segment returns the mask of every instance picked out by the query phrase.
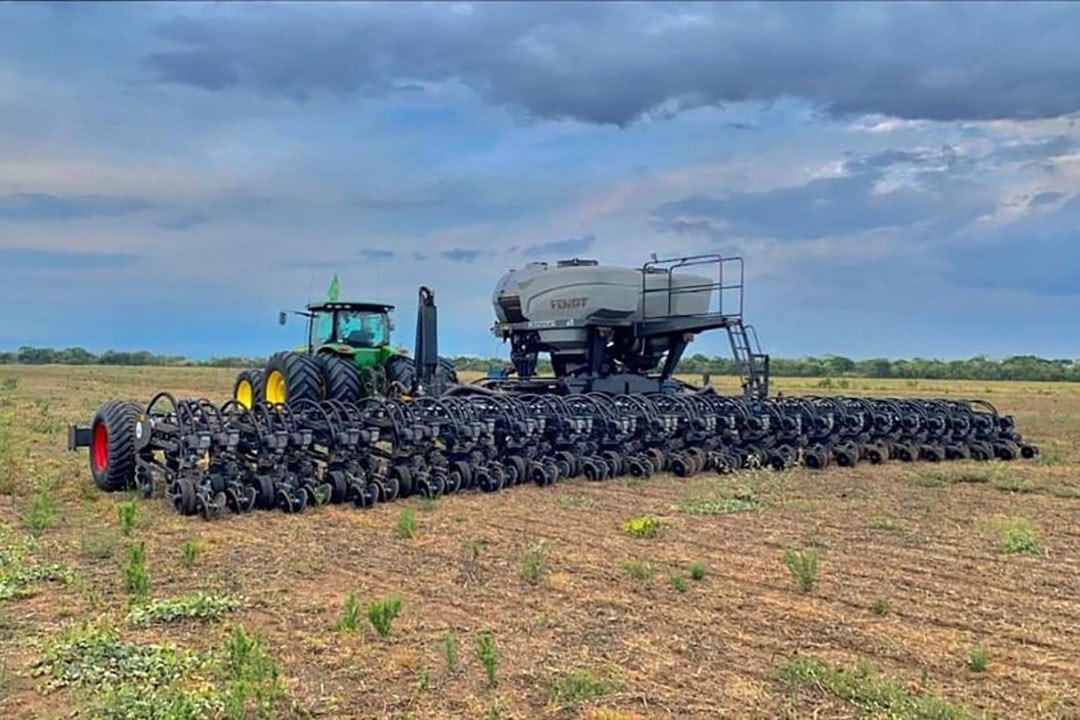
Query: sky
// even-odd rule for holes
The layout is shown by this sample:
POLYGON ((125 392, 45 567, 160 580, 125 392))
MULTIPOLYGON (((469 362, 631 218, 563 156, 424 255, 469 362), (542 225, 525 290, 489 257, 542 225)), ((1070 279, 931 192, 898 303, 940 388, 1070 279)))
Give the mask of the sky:
MULTIPOLYGON (((507 349, 492 336, 491 291, 504 271, 535 261, 587 256, 608 264, 639 266, 654 252, 662 257, 717 252, 744 257, 746 315, 770 353, 788 358, 833 353, 854 357, 1080 356, 1080 10, 1072 4, 845 4, 411 3, 0 4, 0 348, 34 345, 148 350, 198 357, 266 354, 301 341, 301 323, 277 327, 277 312, 322 296, 336 271, 344 298, 396 304, 396 338, 411 346, 418 285, 434 288, 439 309, 442 354, 506 355, 507 349)), ((689 352, 724 353, 725 335, 698 337, 689 352)))

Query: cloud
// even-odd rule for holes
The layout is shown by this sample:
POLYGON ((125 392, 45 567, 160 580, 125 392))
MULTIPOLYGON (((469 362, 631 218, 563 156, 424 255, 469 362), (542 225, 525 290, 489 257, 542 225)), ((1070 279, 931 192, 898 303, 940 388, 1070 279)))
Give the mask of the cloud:
POLYGON ((155 79, 217 92, 238 87, 304 102, 320 94, 381 96, 401 90, 427 92, 438 86, 464 85, 486 98, 535 117, 624 126, 645 116, 669 117, 687 109, 748 101, 770 102, 787 97, 803 98, 832 115, 864 115, 945 121, 1056 117, 1080 110, 1080 54, 1074 51, 1080 20, 1069 5, 882 4, 878 6, 781 4, 654 5, 516 4, 482 3, 465 15, 442 5, 265 6, 257 14, 217 8, 163 22, 157 33, 168 45, 149 53, 145 64, 155 79), (919 38, 917 53, 912 51, 911 38, 919 38))
POLYGON ((374 262, 391 259, 395 257, 395 251, 387 249, 362 249, 357 252, 363 260, 374 262))
POLYGON ((528 246, 522 251, 526 257, 536 257, 557 256, 564 257, 575 256, 587 252, 594 246, 596 238, 592 233, 578 238, 571 238, 566 240, 549 242, 528 246))
POLYGON ((1063 193, 1055 191, 1045 191, 1039 193, 1032 197, 1029 203, 1029 207, 1036 207, 1051 204, 1064 197, 1063 193))
POLYGON ((130 266, 138 260, 137 255, 124 253, 93 253, 70 251, 52 251, 16 248, 0 248, 0 266, 9 271, 42 270, 82 270, 115 269, 130 266))
POLYGON ((98 195, 59 195, 43 193, 14 193, 0 196, 0 219, 15 222, 64 222, 99 217, 115 217, 131 214, 152 207, 152 202, 133 197, 114 197, 98 195))
POLYGON ((440 252, 440 256, 453 262, 471 263, 484 254, 483 251, 459 248, 440 252))
POLYGON ((948 276, 951 281, 973 288, 991 288, 1044 296, 1080 296, 1080 245, 1077 241, 1077 229, 1080 225, 1080 196, 1075 196, 1052 213, 1024 215, 1017 220, 978 237, 975 244, 941 248, 942 257, 948 264, 948 276))
POLYGON ((1031 141, 1013 143, 1002 146, 993 153, 994 156, 1003 160, 1020 162, 1027 161, 1047 160, 1069 154, 1080 147, 1080 143, 1074 138, 1062 135, 1031 141))
POLYGON ((190 212, 167 218, 158 222, 157 226, 166 229, 180 231, 185 231, 198 226, 203 225, 211 221, 210 215, 200 212, 190 212))

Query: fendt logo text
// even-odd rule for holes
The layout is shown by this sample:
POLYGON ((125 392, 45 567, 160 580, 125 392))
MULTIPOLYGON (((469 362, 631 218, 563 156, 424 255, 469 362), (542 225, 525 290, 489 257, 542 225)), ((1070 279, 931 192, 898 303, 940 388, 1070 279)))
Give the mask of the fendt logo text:
POLYGON ((561 298, 551 300, 551 309, 556 310, 568 310, 585 308, 588 298, 586 297, 579 297, 577 298, 561 298))

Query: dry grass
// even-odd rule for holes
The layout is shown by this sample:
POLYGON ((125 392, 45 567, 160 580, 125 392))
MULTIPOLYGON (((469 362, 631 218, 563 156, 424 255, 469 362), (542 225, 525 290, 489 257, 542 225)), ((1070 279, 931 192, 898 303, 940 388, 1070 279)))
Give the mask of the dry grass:
MULTIPOLYGON (((65 718, 86 700, 69 688, 46 692, 30 670, 52 638, 84 620, 109 623, 129 642, 174 644, 192 653, 210 653, 228 643, 234 622, 265 636, 267 649, 280 666, 286 696, 273 717, 486 717, 523 718, 859 717, 866 706, 864 687, 825 682, 827 669, 874 666, 881 687, 896 691, 895 707, 922 707, 932 701, 998 717, 1069 718, 1080 717, 1080 471, 1080 386, 1067 384, 965 383, 853 380, 847 393, 986 397, 1017 417, 1022 431, 1054 450, 1052 461, 1011 465, 1008 477, 948 474, 940 484, 917 481, 926 468, 897 464, 813 473, 796 469, 769 483, 768 500, 752 511, 716 514, 681 511, 690 499, 742 497, 741 480, 708 476, 685 481, 659 476, 645 482, 568 483, 547 489, 525 486, 495 495, 448 496, 420 517, 422 529, 411 541, 398 537, 397 520, 412 500, 364 511, 349 506, 320 508, 298 516, 261 512, 211 523, 176 515, 161 501, 141 502, 129 538, 120 533, 117 507, 128 498, 91 490, 85 453, 65 452, 64 423, 87 420, 99 402, 113 397, 147 399, 158 388, 224 400, 233 373, 214 369, 0 367, 0 379, 17 378, 15 386, 0 393, 0 417, 10 418, 9 457, 18 473, 0 500, 0 547, 24 545, 23 567, 70 567, 72 583, 32 580, 12 599, 0 601, 0 718, 65 718), (132 626, 121 566, 136 543, 144 543, 153 600, 204 592, 245 598, 225 622, 132 626), (354 592, 363 600, 401 594, 403 607, 388 637, 334 631, 345 597, 354 592), (813 594, 799 592, 780 558, 787 547, 821 548, 826 561, 813 594), (986 524, 1000 517, 1032 519, 1042 553, 1008 552, 986 524), (26 522, 45 482, 55 505, 54 521, 28 542, 26 522), (498 641, 498 686, 490 687, 473 645, 487 631, 498 641), (623 530, 627 517, 678 518, 661 536, 642 541, 623 530), (552 686, 574 667, 619 680, 600 691, 576 681, 554 699, 552 686), (521 575, 523 552, 545 540, 543 583, 533 584, 521 575), (798 657, 823 670, 801 686, 779 673, 798 657), (683 593, 661 578, 684 575, 694 561, 709 570, 683 593), (629 557, 648 563, 657 575, 651 582, 634 579, 620 566, 629 557), (992 649, 986 672, 972 672, 968 657, 975 646, 992 649), (183 546, 196 539, 198 559, 181 563, 183 546), (446 660, 446 637, 454 637, 453 671, 446 660), (870 610, 887 597, 886 613, 870 610)), ((785 394, 821 392, 813 380, 776 381, 785 394)), ((735 379, 719 378, 725 389, 735 390, 735 379)))

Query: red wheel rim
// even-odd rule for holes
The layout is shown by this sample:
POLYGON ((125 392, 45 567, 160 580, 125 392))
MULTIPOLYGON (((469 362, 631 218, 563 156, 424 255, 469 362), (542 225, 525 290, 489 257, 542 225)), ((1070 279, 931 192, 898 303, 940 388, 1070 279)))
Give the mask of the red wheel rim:
POLYGON ((93 427, 93 432, 91 446, 91 455, 95 469, 101 471, 107 466, 109 450, 108 445, 108 432, 103 422, 99 422, 93 427))

